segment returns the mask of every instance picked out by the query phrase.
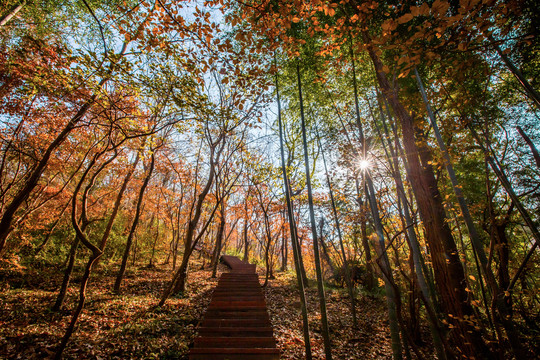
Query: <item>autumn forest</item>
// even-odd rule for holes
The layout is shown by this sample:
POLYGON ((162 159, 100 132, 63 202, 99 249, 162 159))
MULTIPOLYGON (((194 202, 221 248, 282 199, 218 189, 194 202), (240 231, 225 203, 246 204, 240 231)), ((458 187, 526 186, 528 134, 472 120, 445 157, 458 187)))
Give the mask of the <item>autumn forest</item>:
POLYGON ((540 11, 535 0, 405 0, 8 0, 0 2, 0 359, 408 359, 532 359, 540 356, 540 140, 540 11), (233 334, 205 335, 212 313, 229 329, 235 323, 254 326, 245 341, 233 334), (231 306, 230 291, 245 291, 236 296, 234 314, 242 312, 248 320, 231 320, 213 305, 231 306), (224 355, 204 339, 258 349, 260 356, 238 349, 224 355), (256 336, 261 315, 270 330, 268 341, 256 336))

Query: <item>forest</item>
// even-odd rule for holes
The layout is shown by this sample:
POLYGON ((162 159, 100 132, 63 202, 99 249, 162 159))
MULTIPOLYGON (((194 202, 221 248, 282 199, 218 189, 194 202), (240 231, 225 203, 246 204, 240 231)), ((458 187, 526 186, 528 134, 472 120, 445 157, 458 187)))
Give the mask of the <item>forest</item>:
POLYGON ((224 253, 256 265, 281 359, 479 359, 533 359, 540 356, 540 153, 540 12, 536 0, 8 0, 0 2, 0 359, 187 359, 219 275, 230 271, 220 260, 224 253))

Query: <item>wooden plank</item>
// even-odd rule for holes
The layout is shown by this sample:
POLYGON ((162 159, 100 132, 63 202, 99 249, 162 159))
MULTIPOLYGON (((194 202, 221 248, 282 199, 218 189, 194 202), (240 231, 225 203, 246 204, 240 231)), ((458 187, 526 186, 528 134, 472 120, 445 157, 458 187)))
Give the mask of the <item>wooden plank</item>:
POLYGON ((194 346, 189 353, 189 360, 279 360, 279 353, 273 335, 273 331, 267 311, 265 300, 256 270, 256 266, 245 262, 233 256, 223 255, 220 259, 231 268, 231 272, 222 274, 214 291, 204 318, 199 327, 199 336, 195 339, 194 346))

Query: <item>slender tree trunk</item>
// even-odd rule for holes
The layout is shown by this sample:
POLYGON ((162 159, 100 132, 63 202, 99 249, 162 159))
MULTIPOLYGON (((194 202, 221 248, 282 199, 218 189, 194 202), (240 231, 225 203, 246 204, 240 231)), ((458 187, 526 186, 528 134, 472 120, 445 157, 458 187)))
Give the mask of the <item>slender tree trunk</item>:
POLYGON ((355 328, 359 326, 358 325, 355 302, 354 287, 351 277, 350 270, 345 251, 341 229, 341 228, 335 202, 333 191, 327 166, 323 148, 320 141, 320 137, 317 128, 317 139, 319 148, 321 152, 324 167, 328 189, 329 192, 334 220, 338 234, 339 243, 342 257, 343 261, 343 269, 345 273, 345 278, 351 304, 351 312, 353 320, 353 325, 355 328))
MULTIPOLYGON (((75 263, 77 250, 80 242, 80 238, 77 234, 73 241, 70 251, 68 255, 68 259, 61 286, 55 302, 52 308, 52 311, 59 311, 63 305, 75 263)), ((106 166, 116 158, 116 154, 115 154, 98 168, 92 176, 83 193, 82 199, 81 230, 83 234, 90 223, 86 215, 86 211, 87 197, 94 184, 97 177, 106 166)), ((95 164, 101 155, 105 154, 105 150, 96 154, 82 175, 77 185, 74 193, 71 202, 75 203, 80 189, 91 169, 95 164)))
POLYGON ((86 291, 87 287, 90 277, 92 268, 95 262, 103 253, 97 252, 98 253, 93 253, 86 266, 81 282, 79 293, 79 299, 78 304, 73 314, 69 325, 63 337, 55 355, 55 360, 60 360, 67 344, 74 331, 80 315, 84 307, 85 302, 86 298, 86 291))
POLYGON ((298 286, 300 296, 301 310, 303 322, 303 331, 306 356, 306 360, 311 360, 312 358, 310 337, 309 334, 309 326, 304 288, 304 278, 302 275, 300 259, 298 242, 295 223, 290 191, 290 187, 286 170, 284 150, 283 131, 283 126, 281 116, 281 105, 280 101, 278 75, 275 79, 276 85, 276 92, 278 108, 278 121, 280 145, 281 164, 284 186, 291 237, 292 248, 298 286))
POLYGON ((145 191, 152 175, 154 169, 155 161, 155 152, 153 152, 151 158, 150 167, 141 187, 138 198, 136 206, 136 210, 130 231, 126 242, 126 246, 123 257, 122 261, 114 286, 114 292, 119 294, 121 285, 126 269, 130 251, 138 224, 142 210, 142 205, 144 197, 145 191))
POLYGON ((48 147, 39 162, 30 174, 22 188, 17 193, 6 207, 0 221, 0 255, 4 247, 6 240, 12 230, 12 223, 16 212, 22 204, 28 197, 37 184, 42 174, 45 169, 52 154, 64 141, 75 126, 82 118, 84 116, 95 100, 96 95, 93 95, 79 110, 75 116, 71 118, 71 119, 48 147))
MULTIPOLYGON (((442 360, 450 358, 449 352, 445 351, 443 337, 438 318, 432 315, 437 307, 434 305, 436 298, 434 292, 429 290, 424 272, 425 265, 416 233, 413 220, 409 209, 409 205, 399 167, 399 158, 396 149, 401 149, 399 145, 399 139, 395 139, 396 147, 395 149, 390 140, 388 140, 388 152, 387 147, 374 118, 374 123, 381 139, 383 139, 383 145, 396 185, 396 189, 398 200, 398 209, 400 216, 404 221, 404 228, 407 229, 405 233, 407 242, 411 251, 411 258, 413 265, 411 270, 415 277, 423 296, 428 315, 428 320, 433 341, 437 354, 438 359, 442 360)), ((386 138, 390 139, 390 133, 386 121, 380 98, 378 100, 380 114, 386 138)))
POLYGON ((34 255, 38 255, 45 247, 48 243, 53 233, 57 226, 60 222, 65 211, 69 206, 69 202, 67 202, 60 213, 47 233, 46 237, 36 250, 34 255))
MULTIPOLYGON (((55 302, 51 309, 53 311, 59 311, 63 304, 66 296, 74 266, 76 257, 77 250, 79 245, 79 238, 76 236, 73 241, 68 255, 68 259, 62 282, 55 302)), ((84 231, 85 226, 82 230, 84 231)))
MULTIPOLYGON (((401 123, 408 165, 409 179, 413 188, 426 232, 428 242, 431 252, 436 281, 449 322, 454 328, 452 332, 453 344, 460 352, 469 357, 487 359, 492 357, 491 352, 482 338, 481 333, 474 326, 474 314, 466 288, 467 283, 453 236, 447 222, 441 196, 437 187, 437 182, 434 176, 432 167, 426 160, 430 157, 425 143, 421 150, 416 143, 413 119, 399 100, 397 94, 392 88, 383 71, 383 65, 371 44, 367 51, 374 65, 378 82, 384 94, 390 103, 397 118, 401 123), (423 157, 424 166, 419 162, 418 153, 423 157), (462 321, 467 317, 469 322, 462 321)), ((364 39, 367 44, 368 35, 364 32, 364 39)))
POLYGON ((26 0, 24 0, 17 4, 13 5, 8 12, 0 17, 0 27, 4 26, 15 16, 16 16, 19 11, 23 8, 26 3, 26 0))
POLYGON ((219 160, 220 155, 224 148, 224 134, 221 134, 218 139, 213 144, 210 138, 210 169, 206 185, 198 196, 194 214, 189 222, 185 237, 184 246, 184 252, 181 264, 170 283, 163 294, 158 306, 163 306, 165 302, 171 293, 172 292, 182 295, 185 291, 185 287, 187 276, 187 272, 189 264, 189 260, 195 246, 194 239, 195 231, 200 219, 204 202, 213 184, 216 171, 216 165, 219 160), (217 151, 215 149, 219 147, 217 151))
POLYGON ((504 293, 500 288, 491 269, 488 265, 488 262, 481 239, 477 231, 467 205, 460 185, 457 179, 446 145, 443 140, 423 86, 420 75, 415 67, 415 73, 419 89, 427 109, 428 115, 438 144, 443 156, 448 174, 452 184, 455 195, 457 199, 469 233, 470 238, 475 254, 480 262, 486 281, 494 297, 494 303, 498 313, 498 317, 505 329, 515 356, 520 359, 526 356, 522 345, 514 325, 510 317, 510 312, 504 300, 504 293))
POLYGON ((313 198, 311 184, 311 177, 310 172, 306 130, 304 115, 302 92, 300 72, 300 65, 297 63, 297 76, 301 116, 301 124, 305 165, 306 181, 308 196, 309 211, 311 223, 314 257, 317 279, 319 301, 321 316, 322 332, 324 344, 326 360, 331 360, 332 356, 331 351, 331 347, 327 315, 324 287, 324 281, 322 277, 322 271, 320 261, 320 256, 316 228, 316 223, 314 211, 313 198))
MULTIPOLYGON (((288 255, 288 251, 287 240, 285 230, 284 223, 283 223, 281 231, 282 237, 281 256, 282 254, 281 269, 282 272, 287 271, 288 255)), ((283 221, 285 221, 285 216, 283 213, 282 216, 283 221)))
POLYGON ((248 217, 248 199, 250 192, 251 188, 248 184, 248 189, 246 195, 244 206, 244 213, 245 221, 243 231, 243 236, 244 242, 243 240, 244 248, 243 261, 248 262, 249 254, 248 233, 248 226, 249 222, 248 217))
POLYGON ((373 290, 375 287, 375 278, 372 259, 371 254, 371 250, 369 244, 367 232, 367 217, 365 205, 360 190, 360 186, 358 178, 356 178, 357 201, 359 205, 360 219, 360 232, 362 247, 364 251, 365 257, 366 277, 367 275, 366 284, 366 288, 369 290, 373 290))
POLYGON ((540 95, 536 89, 534 89, 521 72, 513 63, 508 57, 500 48, 495 40, 492 35, 485 33, 485 34, 491 43, 494 47, 496 51, 508 68, 516 78, 523 88, 531 100, 535 103, 538 108, 540 108, 540 95))
POLYGON ((518 132, 522 137, 529 147, 533 156, 534 159, 537 167, 540 169, 540 155, 537 149, 532 141, 529 137, 523 130, 520 126, 516 126, 516 129, 518 132))
POLYGON ((82 200, 81 213, 80 217, 82 222, 82 227, 78 224, 77 207, 77 200, 78 194, 83 183, 90 170, 95 164, 100 156, 106 152, 108 146, 101 152, 96 154, 81 177, 81 179, 75 188, 71 203, 72 204, 71 213, 72 224, 76 233, 77 238, 91 251, 91 256, 87 263, 81 282, 79 293, 79 300, 76 308, 73 314, 69 325, 59 346, 55 355, 55 359, 61 359, 66 346, 75 329, 77 323, 85 303, 86 295, 86 290, 91 273, 92 268, 95 262, 103 253, 103 249, 96 246, 89 241, 86 236, 83 229, 87 227, 89 223, 86 212, 87 202, 87 197, 90 190, 93 186, 95 180, 100 172, 111 162, 116 158, 117 152, 100 166, 96 171, 90 180, 83 193, 82 200))
POLYGON ((267 210, 264 207, 264 203, 260 203, 262 209, 263 208, 264 217, 265 235, 264 237, 266 238, 264 251, 265 265, 265 279, 263 287, 267 287, 269 277, 272 275, 272 272, 269 253, 272 239, 270 230, 269 217, 267 210))
POLYGON ((396 306, 400 301, 397 297, 394 287, 394 281, 392 277, 392 272, 390 263, 386 251, 386 246, 384 236, 384 232, 378 211, 378 207, 375 195, 375 191, 370 177, 366 177, 366 188, 376 233, 378 238, 378 245, 380 249, 379 264, 382 271, 384 281, 388 312, 392 348, 393 360, 402 360, 402 348, 400 338, 400 333, 398 321, 398 310, 396 306))
POLYGON ((211 277, 216 279, 217 271, 217 267, 219 260, 221 252, 224 235, 225 229, 226 220, 225 215, 225 205, 222 199, 220 207, 220 221, 216 237, 216 243, 212 261, 212 273, 211 277))
POLYGON ((248 232, 248 223, 247 219, 245 220, 243 231, 243 261, 248 262, 249 254, 248 232))
MULTIPOLYGON (((366 255, 366 268, 368 279, 367 284, 369 289, 371 290, 375 287, 374 280, 373 269, 371 261, 371 255, 367 238, 367 229, 365 212, 361 195, 360 194, 358 183, 358 179, 356 179, 356 185, 361 214, 361 232, 363 248, 366 255)), ((363 133, 360 115, 356 74, 356 68, 354 54, 352 44, 352 38, 351 36, 349 50, 352 66, 352 75, 353 91, 355 103, 355 118, 360 137, 361 145, 361 155, 363 159, 366 159, 366 152, 367 150, 363 133)))
MULTIPOLYGON (((121 204, 122 199, 125 192, 128 184, 131 179, 140 159, 140 154, 138 151, 136 157, 123 181, 114 203, 111 214, 108 221, 104 232, 101 238, 100 244, 100 248, 103 252, 109 237, 121 204)), ((99 264, 100 256, 95 261, 94 267, 99 264)))

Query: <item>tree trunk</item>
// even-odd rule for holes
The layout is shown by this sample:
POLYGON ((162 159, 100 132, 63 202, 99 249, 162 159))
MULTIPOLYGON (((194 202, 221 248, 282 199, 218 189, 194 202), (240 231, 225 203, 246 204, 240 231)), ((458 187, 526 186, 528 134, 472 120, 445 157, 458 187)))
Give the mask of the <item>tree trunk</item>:
POLYGON ((172 292, 182 295, 185 291, 185 285, 187 277, 187 271, 190 257, 196 244, 194 244, 194 239, 195 231, 200 219, 204 202, 213 184, 216 171, 216 163, 218 162, 220 155, 224 148, 224 134, 221 134, 215 143, 210 138, 210 169, 206 185, 198 196, 194 214, 192 218, 189 222, 184 241, 184 252, 181 264, 170 283, 163 294, 158 306, 163 306, 165 302, 171 293, 172 292), (217 146, 219 148, 216 153, 217 146))
MULTIPOLYGON (((77 250, 80 242, 80 237, 76 235, 71 247, 68 257, 67 265, 64 274, 62 283, 58 294, 55 303, 52 308, 53 311, 59 311, 63 305, 75 263, 77 250)), ((95 171, 84 190, 81 203, 82 203, 81 224, 80 228, 83 233, 85 232, 90 223, 86 215, 87 198, 90 191, 94 184, 97 177, 106 166, 116 158, 116 154, 106 161, 95 171)), ((87 168, 82 175, 77 185, 71 200, 72 204, 76 203, 76 198, 78 195, 80 189, 91 169, 95 164, 101 155, 105 154, 106 148, 105 150, 96 154, 90 162, 87 168)))
POLYGON ((523 130, 520 126, 516 126, 516 129, 518 132, 522 137, 529 147, 533 156, 534 159, 537 167, 540 169, 540 155, 537 149, 534 144, 529 137, 523 130))
POLYGON ((72 198, 71 219, 76 235, 80 242, 90 250, 92 254, 86 266, 81 283, 79 293, 79 299, 78 304, 73 314, 69 325, 58 349, 55 355, 55 359, 61 359, 64 350, 69 340, 75 329, 76 324, 83 309, 86 297, 86 288, 91 274, 91 270, 95 262, 103 253, 103 249, 97 247, 88 240, 83 230, 87 227, 89 223, 86 212, 87 210, 87 197, 90 190, 93 186, 95 180, 100 172, 111 162, 116 158, 117 152, 100 166, 93 175, 85 189, 81 201, 82 205, 80 218, 83 226, 79 226, 77 212, 77 200, 78 194, 83 183, 90 170, 95 164, 100 156, 106 152, 109 144, 102 152, 97 153, 90 162, 76 187, 72 198))
POLYGON ((0 27, 5 26, 13 17, 17 15, 17 14, 23 7, 26 3, 26 0, 24 0, 17 4, 13 5, 8 12, 0 17, 0 27))
MULTIPOLYGON (((439 320, 436 316, 432 316, 436 310, 436 298, 434 290, 429 288, 426 281, 427 271, 424 271, 425 265, 420 248, 413 221, 409 208, 409 203, 399 168, 399 156, 403 153, 397 135, 395 139, 395 149, 390 140, 388 140, 388 150, 374 118, 374 123, 381 139, 383 139, 383 145, 393 176, 395 182, 398 201, 398 211, 402 220, 407 242, 411 252, 411 259, 413 266, 411 270, 415 280, 412 285, 415 289, 415 283, 418 283, 427 310, 430 329, 433 341, 437 354, 438 359, 443 360, 451 357, 449 351, 445 351, 443 337, 440 326, 439 320), (399 155, 396 151, 400 151, 399 155)), ((384 130, 387 139, 390 139, 390 135, 380 98, 379 96, 378 101, 380 115, 384 130)), ((406 162, 404 156, 401 161, 406 162)), ((415 295, 411 291, 411 296, 415 295)), ((391 120, 389 112, 388 117, 391 120)), ((414 331, 414 334, 420 334, 414 331)))
POLYGON ((263 210, 264 217, 265 235, 264 237, 266 238, 264 251, 265 265, 265 279, 263 287, 267 287, 269 277, 272 276, 273 278, 272 271, 272 266, 270 263, 270 258, 269 253, 272 239, 270 229, 269 216, 267 211, 264 207, 264 205, 261 201, 261 207, 263 210))
MULTIPOLYGON (((467 283, 454 239, 448 224, 442 201, 432 167, 429 162, 431 157, 425 143, 421 149, 416 143, 413 119, 399 100, 397 94, 392 88, 383 71, 383 65, 372 46, 367 50, 375 68, 378 83, 393 109, 397 118, 401 123, 408 165, 409 179, 415 194, 418 206, 426 232, 428 244, 430 248, 437 286, 439 290, 445 311, 448 315, 448 321, 454 328, 452 332, 453 345, 464 355, 475 359, 479 358, 486 359, 491 358, 492 354, 482 338, 481 334, 474 326, 475 321, 474 314, 466 288, 467 283), (424 166, 419 162, 418 153, 422 157, 424 166)), ((364 40, 368 39, 368 35, 364 33, 364 40)))
POLYGON ((304 343, 306 355, 306 360, 312 360, 311 343, 309 333, 309 326, 304 288, 304 279, 302 275, 300 259, 298 242, 290 191, 290 187, 286 170, 284 150, 283 131, 283 127, 281 115, 281 109, 278 77, 277 74, 275 79, 276 85, 276 93, 278 108, 278 120, 280 147, 281 166, 283 178, 283 182, 289 220, 289 224, 291 236, 291 240, 293 252, 293 256, 295 267, 301 306, 301 310, 303 322, 303 329, 304 343))
POLYGON ((127 239, 126 246, 123 257, 120 269, 115 282, 114 287, 114 292, 119 294, 121 285, 126 269, 129 256, 130 249, 132 245, 136 230, 140 217, 142 210, 142 205, 144 197, 145 191, 152 175, 154 169, 155 161, 155 152, 152 152, 151 160, 149 169, 147 174, 141 187, 137 201, 136 210, 130 231, 127 239))
POLYGON ((249 255, 248 230, 248 223, 247 219, 245 220, 243 231, 243 261, 248 262, 249 255))
POLYGON ((497 282, 491 269, 488 265, 488 262, 481 239, 477 231, 471 216, 452 164, 452 162, 445 144, 439 131, 438 126, 430 105, 417 69, 415 67, 415 73, 418 85, 420 89, 436 139, 443 156, 448 174, 452 184, 455 195, 457 199, 469 233, 470 238, 475 254, 480 262, 486 281, 494 297, 494 304, 498 313, 498 317, 505 329, 515 356, 520 359, 526 356, 522 345, 510 316, 510 312, 504 300, 504 293, 497 282))
POLYGON ((102 251, 93 253, 86 266, 85 271, 82 278, 79 293, 79 300, 76 308, 73 314, 69 325, 63 337, 55 355, 55 360, 60 360, 67 344, 74 331, 80 315, 84 307, 85 302, 86 298, 86 291, 87 287, 90 277, 92 268, 95 262, 102 254, 102 251))
POLYGON ((540 108, 540 94, 532 86, 523 75, 520 71, 500 48, 495 40, 491 34, 484 33, 494 47, 496 51, 508 68, 516 78, 523 88, 531 100, 536 104, 537 108, 540 108))
POLYGON ((243 230, 244 248, 243 260, 244 262, 248 262, 249 254, 248 233, 248 226, 249 222, 248 217, 248 199, 250 192, 251 188, 248 184, 248 189, 246 195, 244 206, 244 211, 245 221, 243 230))
POLYGON ((79 238, 76 236, 73 241, 68 255, 68 259, 61 286, 55 302, 51 310, 54 311, 59 311, 61 308, 65 299, 65 298, 75 263, 76 255, 79 243, 79 238))
POLYGON ((386 251, 386 246, 384 236, 384 232, 378 210, 378 205, 376 201, 374 187, 370 177, 367 175, 366 182, 367 184, 366 189, 367 195, 371 209, 375 229, 378 239, 378 246, 380 249, 379 260, 378 262, 382 272, 385 285, 385 290, 387 303, 393 360, 402 360, 402 347, 400 339, 400 334, 398 320, 398 313, 397 304, 401 302, 394 288, 394 282, 390 263, 386 251))
MULTIPOLYGON (((337 211, 332 187, 323 148, 321 144, 320 137, 317 128, 317 138, 319 149, 321 153, 325 172, 328 189, 329 192, 334 220, 338 234, 339 243, 342 257, 342 266, 345 273, 345 279, 348 290, 353 321, 353 325, 356 329, 358 325, 355 302, 354 285, 352 282, 349 265, 345 251, 338 214, 337 211)), ((323 240, 321 236, 321 244, 323 240)), ((335 273, 335 269, 331 270, 335 273)), ((323 251, 325 248, 323 245, 323 251)))
POLYGON ((223 240, 224 236, 226 222, 225 213, 225 206, 222 198, 222 200, 220 207, 220 221, 216 237, 216 241, 215 248, 212 261, 212 273, 211 277, 216 279, 217 271, 217 265, 218 265, 221 253, 223 240))
POLYGON ((356 178, 357 201, 359 206, 360 218, 360 235, 361 239, 362 247, 364 251, 365 258, 366 276, 366 288, 369 290, 373 290, 375 287, 375 278, 372 259, 371 254, 371 250, 369 244, 367 232, 367 215, 365 205, 360 190, 360 186, 358 178, 356 178))
POLYGON ((70 119, 70 120, 62 130, 48 147, 39 162, 30 174, 22 188, 17 193, 11 201, 6 207, 0 221, 0 254, 1 254, 8 236, 12 230, 12 223, 16 212, 22 204, 28 197, 33 189, 36 187, 41 176, 47 165, 50 158, 53 153, 64 141, 75 126, 83 117, 94 102, 97 95, 94 94, 79 110, 75 116, 70 119))
POLYGON ((317 238, 316 223, 314 211, 313 198, 311 184, 311 177, 307 144, 307 138, 304 113, 300 72, 300 65, 297 63, 297 78, 299 95, 301 118, 301 125, 303 144, 305 168, 306 182, 308 194, 308 200, 312 234, 314 257, 317 279, 318 290, 320 310, 321 316, 322 332, 324 344, 326 360, 331 360, 331 346, 329 332, 323 279, 320 261, 319 245, 317 238))
MULTIPOLYGON (((281 230, 282 237, 281 256, 282 254, 281 269, 282 272, 287 271, 288 255, 288 251, 287 240, 285 232, 285 228, 282 224, 282 232, 281 230)), ((282 214, 283 221, 285 221, 285 216, 286 215, 282 214)))

